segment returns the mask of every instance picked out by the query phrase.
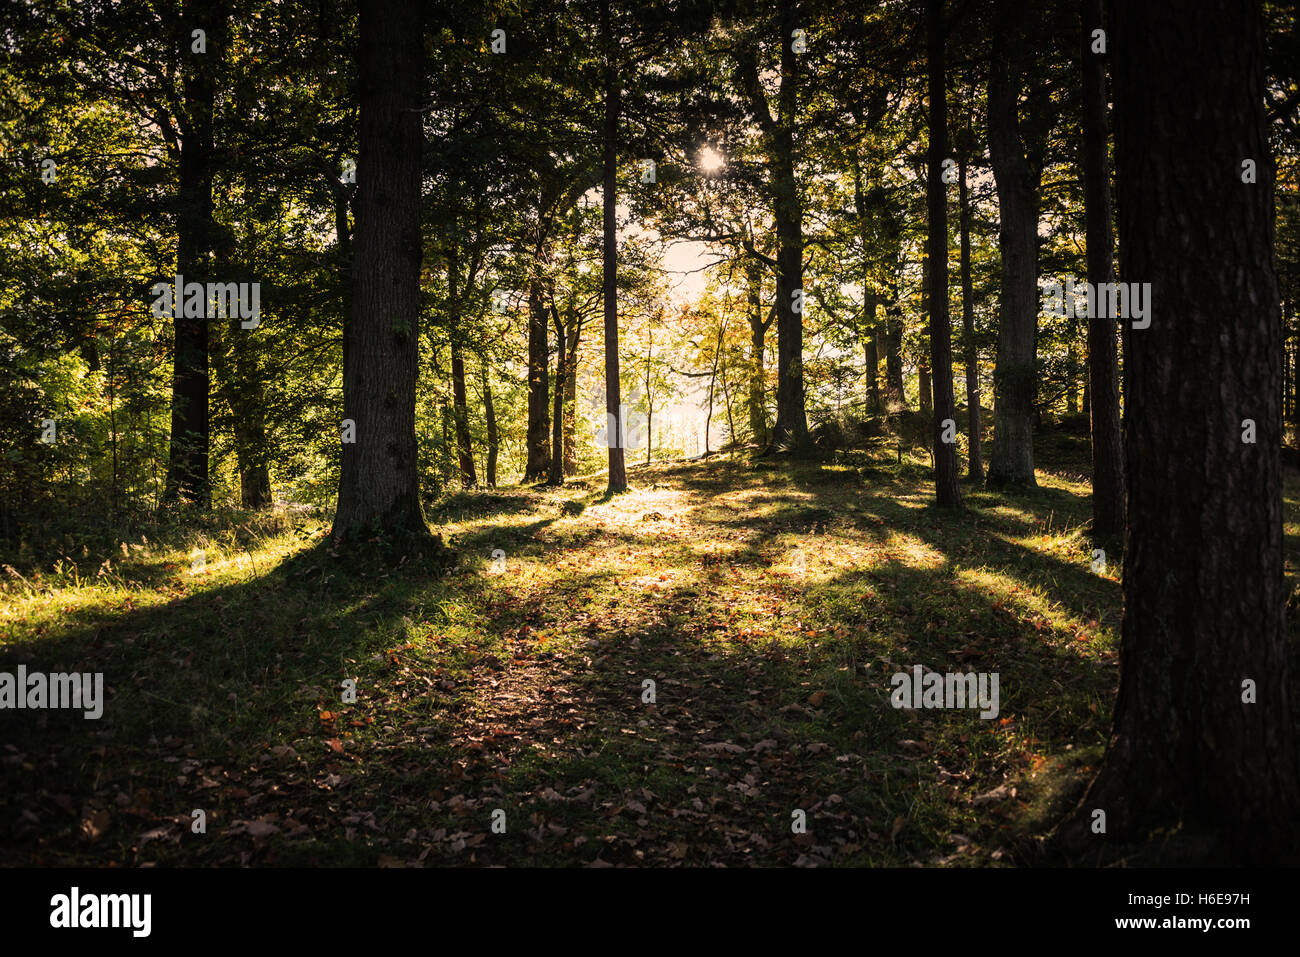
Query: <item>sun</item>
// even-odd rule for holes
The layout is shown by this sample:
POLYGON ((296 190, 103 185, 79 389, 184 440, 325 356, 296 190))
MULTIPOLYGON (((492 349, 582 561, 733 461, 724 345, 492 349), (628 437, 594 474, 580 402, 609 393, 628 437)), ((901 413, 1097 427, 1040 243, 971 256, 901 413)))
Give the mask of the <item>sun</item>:
POLYGON ((707 174, 716 173, 725 166, 725 158, 717 151, 709 146, 705 146, 699 152, 697 158, 697 164, 702 171, 707 174))

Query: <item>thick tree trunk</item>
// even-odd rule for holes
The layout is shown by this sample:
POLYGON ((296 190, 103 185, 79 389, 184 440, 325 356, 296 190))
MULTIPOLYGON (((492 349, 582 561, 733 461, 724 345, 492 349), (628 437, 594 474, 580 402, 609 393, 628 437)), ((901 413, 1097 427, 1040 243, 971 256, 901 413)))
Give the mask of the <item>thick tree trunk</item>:
MULTIPOLYGON (((188 34, 184 39, 182 77, 185 108, 180 118, 182 132, 179 163, 177 270, 184 282, 216 280, 208 275, 213 237, 213 121, 217 67, 224 54, 224 23, 187 2, 184 19, 207 32, 208 52, 201 54, 189 53, 188 34)), ((173 298, 175 312, 170 447, 163 502, 185 502, 204 508, 210 507, 209 450, 210 446, 208 316, 184 317, 184 290, 178 287, 173 298)))
POLYGON ((419 4, 413 0, 375 0, 360 7, 358 55, 360 126, 355 217, 353 294, 344 390, 344 416, 355 423, 355 442, 343 444, 338 504, 332 536, 337 543, 351 534, 368 535, 375 531, 428 535, 420 503, 415 418, 420 302, 421 226, 423 47, 419 4))
POLYGON ((623 427, 620 405, 621 397, 619 370, 617 296, 617 138, 620 109, 620 91, 614 42, 610 22, 610 0, 602 0, 600 15, 601 38, 605 57, 605 68, 603 151, 603 290, 608 463, 608 491, 613 494, 627 490, 625 462, 621 438, 623 427))
POLYGON ((1038 244, 1038 171, 1025 157, 1018 111, 1021 81, 1019 64, 1024 45, 1018 10, 1010 0, 998 0, 987 100, 987 121, 991 164, 996 182, 1000 211, 999 239, 1002 263, 999 327, 995 373, 994 444, 986 482, 993 487, 1035 487, 1033 436, 1037 380, 1036 337, 1039 300, 1036 281, 1038 244))
POLYGON ((546 479, 550 467, 549 366, 548 318, 541 273, 544 256, 543 248, 539 243, 534 262, 534 274, 530 281, 529 296, 528 358, 529 364, 528 403, 527 457, 524 479, 525 483, 546 479))
POLYGON ((1096 847, 1100 840, 1142 838, 1154 824, 1178 823, 1219 833, 1231 855, 1247 863, 1294 864, 1300 857, 1300 792, 1288 670, 1280 462, 1280 323, 1273 248, 1273 173, 1264 112, 1264 38, 1259 6, 1224 0, 1205 0, 1191 18, 1178 0, 1117 4, 1113 10, 1114 91, 1121 272, 1127 282, 1151 282, 1150 327, 1125 330, 1125 456, 1128 500, 1120 686, 1109 749, 1086 798, 1060 832, 1067 846, 1096 847), (1093 808, 1106 811, 1107 838, 1090 833, 1093 808), (1239 173, 1244 158, 1256 160, 1258 183, 1244 184, 1239 173), (1256 423, 1255 441, 1243 441, 1244 419, 1256 423))
POLYGON ((956 442, 943 442, 944 421, 952 420, 955 435, 955 417, 948 287, 948 229, 946 188, 943 182, 943 163, 948 153, 945 41, 943 19, 944 0, 928 0, 929 161, 927 190, 929 271, 929 324, 934 410, 933 438, 936 503, 939 507, 960 508, 959 471, 956 442))
MULTIPOLYGON (((1113 246, 1109 162, 1105 54, 1092 52, 1094 30, 1104 28, 1102 0, 1081 0, 1083 136, 1080 150, 1084 188, 1088 282, 1095 288, 1100 284, 1114 282, 1112 251, 1113 246)), ((1118 383, 1117 326, 1114 318, 1088 316, 1088 399, 1091 424, 1093 533, 1099 536, 1114 538, 1122 533, 1124 522, 1124 473, 1118 383)))
POLYGON ((971 271, 970 214, 966 157, 959 156, 959 219, 962 301, 963 348, 965 360, 966 395, 968 406, 968 477, 973 482, 982 483, 984 478, 982 459, 982 415, 979 379, 978 354, 974 324, 973 291, 971 271))
POLYGON ((481 362, 479 372, 480 386, 485 408, 485 423, 487 438, 486 484, 490 488, 497 488, 497 463, 499 444, 499 436, 488 372, 486 364, 481 362))

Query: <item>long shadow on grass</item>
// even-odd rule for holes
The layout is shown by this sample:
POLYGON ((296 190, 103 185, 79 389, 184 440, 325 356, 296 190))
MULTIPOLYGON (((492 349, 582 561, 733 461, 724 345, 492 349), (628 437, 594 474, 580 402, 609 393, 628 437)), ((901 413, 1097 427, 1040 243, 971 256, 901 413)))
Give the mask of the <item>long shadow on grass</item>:
POLYGON ((398 568, 354 556, 333 557, 323 543, 239 583, 207 588, 156 606, 136 607, 132 598, 114 608, 100 606, 60 633, 4 646, 0 669, 12 672, 22 663, 31 672, 103 672, 107 694, 102 718, 87 721, 80 711, 0 711, 0 736, 9 745, 0 774, 0 817, 13 823, 0 847, 5 862, 56 861, 66 854, 90 853, 106 860, 131 861, 129 838, 163 814, 212 806, 210 790, 230 784, 231 762, 245 761, 305 731, 319 732, 318 712, 341 700, 340 682, 362 670, 364 661, 406 635, 409 621, 439 621, 439 610, 429 590, 441 569, 417 561, 398 568), (78 832, 100 810, 114 823, 109 836, 78 832))

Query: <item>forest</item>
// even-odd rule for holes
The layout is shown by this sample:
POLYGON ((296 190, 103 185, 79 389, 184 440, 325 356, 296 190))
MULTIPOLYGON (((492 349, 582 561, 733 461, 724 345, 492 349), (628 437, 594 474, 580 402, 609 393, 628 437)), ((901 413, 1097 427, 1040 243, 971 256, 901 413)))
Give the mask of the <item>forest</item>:
POLYGON ((1300 864, 1300 5, 1292 0, 646 0, 23 0, 0 8, 0 859, 4 867, 1155 867, 1300 864))

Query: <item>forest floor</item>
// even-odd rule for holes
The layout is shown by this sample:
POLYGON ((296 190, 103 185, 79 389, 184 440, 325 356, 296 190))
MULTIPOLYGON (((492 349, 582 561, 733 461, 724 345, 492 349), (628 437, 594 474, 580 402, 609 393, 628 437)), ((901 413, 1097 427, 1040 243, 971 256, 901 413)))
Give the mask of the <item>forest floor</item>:
MULTIPOLYGON (((1045 442, 1037 492, 1011 496, 966 487, 962 514, 937 512, 923 463, 844 458, 834 464, 722 457, 633 470, 629 494, 607 498, 602 475, 548 488, 466 492, 443 499, 431 516, 460 557, 441 577, 417 560, 396 566, 331 554, 323 519, 285 513, 212 522, 182 539, 126 541, 109 557, 72 545, 60 561, 10 569, 0 592, 0 671, 104 671, 110 693, 100 720, 64 711, 0 712, 0 863, 10 865, 682 865, 1006 865, 1049 828, 1102 755, 1117 678, 1120 595, 1118 555, 1098 574, 1092 568, 1085 438, 1060 437, 1056 466, 1045 442), (998 672, 1000 711, 894 709, 889 678, 918 664, 942 672, 998 672), (341 701, 346 678, 356 680, 355 703, 341 701), (802 810, 807 832, 791 830, 802 810)), ((1288 544, 1295 555, 1296 486, 1288 479, 1288 544)))

